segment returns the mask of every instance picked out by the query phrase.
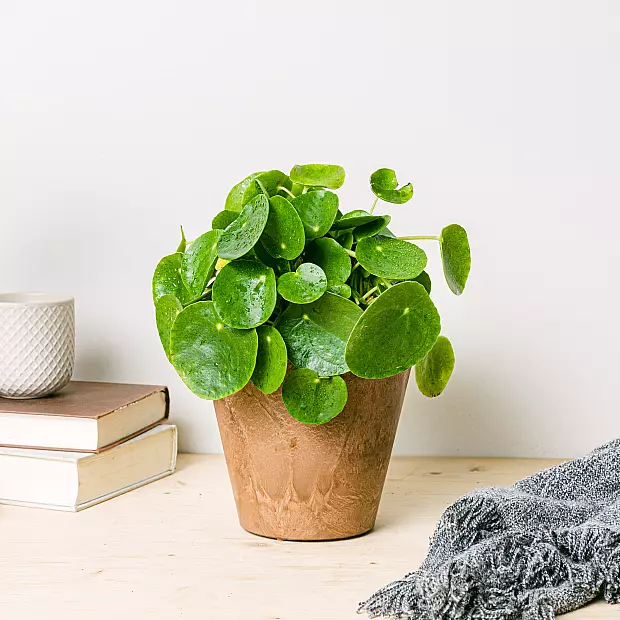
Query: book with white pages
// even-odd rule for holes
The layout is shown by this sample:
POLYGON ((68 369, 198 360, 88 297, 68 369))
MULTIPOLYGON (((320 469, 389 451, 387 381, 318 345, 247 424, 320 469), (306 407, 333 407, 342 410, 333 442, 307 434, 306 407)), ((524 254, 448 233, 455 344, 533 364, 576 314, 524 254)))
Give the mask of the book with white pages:
POLYGON ((91 453, 0 447, 0 504, 7 504, 67 511, 79 511, 127 492, 173 473, 176 464, 177 450, 177 428, 173 425, 161 424, 135 437, 101 453, 91 453))

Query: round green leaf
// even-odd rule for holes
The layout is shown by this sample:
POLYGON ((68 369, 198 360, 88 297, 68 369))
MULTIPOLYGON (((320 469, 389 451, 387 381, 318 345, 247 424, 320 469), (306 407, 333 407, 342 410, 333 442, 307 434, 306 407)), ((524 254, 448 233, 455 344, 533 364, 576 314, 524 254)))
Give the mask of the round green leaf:
POLYGON ((226 200, 225 207, 226 210, 240 212, 246 204, 256 196, 261 193, 260 187, 256 182, 258 179, 270 196, 275 195, 278 191, 278 187, 282 186, 290 190, 292 186, 290 179, 285 173, 277 170, 270 170, 272 171, 253 173, 232 188, 226 200))
POLYGON ((427 261, 426 253, 417 246, 406 241, 381 235, 374 237, 367 237, 360 240, 357 245, 355 251, 357 260, 366 270, 377 276, 390 279, 412 279, 418 276, 425 268, 427 261))
POLYGON ((337 376, 326 378, 321 378, 313 370, 302 368, 291 372, 284 382, 282 389, 282 397, 285 407, 292 416, 299 421, 308 424, 322 424, 328 422, 340 413, 345 407, 348 396, 346 384, 342 377, 337 376))
MULTIPOLYGON (((384 231, 391 220, 391 216, 387 215, 379 216, 374 220, 365 224, 360 225, 355 228, 353 233, 356 240, 376 235, 384 231)), ((392 236, 390 232, 390 236, 392 236)))
POLYGON ((260 173, 256 176, 255 180, 259 181, 271 197, 279 193, 279 187, 284 187, 289 190, 292 188, 292 182, 288 175, 279 170, 272 170, 260 173))
POLYGON ((276 289, 276 281, 274 271, 270 268, 257 261, 249 260, 236 260, 226 265, 218 274, 213 284, 212 297, 217 313, 228 326, 240 329, 249 329, 262 324, 269 318, 275 307, 277 294, 276 289))
POLYGON ((327 291, 348 299, 350 298, 352 293, 351 288, 348 284, 344 283, 329 283, 328 281, 328 286, 327 291))
POLYGON ((440 318, 436 308, 422 285, 416 282, 403 282, 391 287, 377 298, 366 310, 353 329, 346 347, 346 363, 351 371, 359 377, 377 379, 394 375, 411 367, 426 355, 436 341, 440 331, 440 318))
POLYGON ((394 170, 383 168, 376 171, 371 175, 370 180, 371 188, 374 194, 384 201, 396 204, 401 204, 406 202, 412 198, 414 193, 413 187, 410 183, 397 190, 398 182, 394 170))
POLYGON ((237 218, 239 214, 236 211, 225 210, 220 212, 213 218, 212 223, 212 229, 219 229, 223 230, 229 225, 237 218))
POLYGON ((326 292, 323 296, 313 303, 301 305, 292 304, 283 312, 278 321, 277 327, 286 343, 289 359, 297 368, 310 368, 322 376, 331 376, 346 373, 348 369, 345 359, 346 343, 353 328, 362 314, 362 310, 355 303, 337 295, 326 292))
POLYGON ((445 388, 450 378, 454 368, 455 362, 454 352, 450 342, 445 336, 440 336, 437 340, 432 348, 415 366, 415 375, 417 384, 421 393, 428 397, 435 397, 441 394, 445 388))
POLYGON ((163 257, 158 264, 155 270, 152 281, 152 291, 154 304, 162 297, 168 294, 172 295, 178 299, 184 304, 189 302, 192 298, 191 293, 186 288, 183 282, 180 271, 182 262, 183 254, 176 253, 163 257))
POLYGON ((285 344, 279 332, 273 326, 262 325, 256 329, 258 337, 258 351, 255 369, 251 378, 253 384, 265 394, 270 394, 276 391, 282 383, 285 377, 287 369, 287 352, 285 344))
POLYGON ((177 317, 171 332, 171 361, 181 378, 193 393, 202 398, 213 400, 219 399, 237 392, 247 384, 254 370, 257 352, 258 340, 255 330, 240 330, 227 327, 216 312, 212 301, 196 303, 185 308, 177 317))
POLYGON ((343 185, 345 178, 345 171, 341 166, 320 164, 310 164, 306 165, 298 165, 294 166, 289 175, 292 182, 300 185, 325 187, 333 189, 338 189, 343 185))
POLYGON ((286 198, 277 195, 269 199, 269 214, 267 222, 261 237, 261 242, 266 251, 273 257, 294 260, 304 251, 305 239, 304 227, 298 213, 292 205, 286 198))
POLYGON ((218 254, 221 258, 232 259, 238 258, 250 251, 259 239, 265 227, 269 214, 269 203, 266 197, 261 192, 246 204, 237 219, 230 224, 221 234, 218 244, 218 254))
POLYGON ((429 275, 426 271, 422 271, 417 277, 413 279, 413 280, 423 285, 429 296, 431 292, 431 279, 429 275))
POLYGON ((297 272, 287 273, 280 276, 277 283, 277 292, 286 300, 298 304, 304 304, 312 302, 320 298, 325 292, 327 288, 327 278, 323 270, 318 265, 311 263, 304 263, 298 267, 297 272))
POLYGON ((167 357, 170 361, 170 338, 172 327, 178 314, 184 309, 180 301, 172 295, 167 294, 159 298, 156 304, 156 323, 160 339, 167 357))
POLYGON ((320 266, 325 273, 329 281, 341 282, 345 282, 351 274, 351 258, 343 248, 338 241, 329 237, 323 237, 313 241, 307 246, 305 256, 306 260, 320 266))
POLYGON ((213 275, 218 256, 218 241, 222 232, 219 230, 212 230, 202 235, 191 243, 182 258, 181 276, 186 287, 194 298, 200 297, 204 292, 207 282, 213 275))
POLYGON ((440 243, 444 274, 449 287, 454 294, 458 295, 462 294, 469 275, 471 264, 471 259, 470 248, 466 231, 459 225, 453 224, 443 228, 440 238, 440 243))
POLYGON ((324 236, 333 224, 338 208, 338 196, 330 191, 325 190, 309 191, 297 197, 290 202, 297 211, 302 221, 304 227, 306 240, 309 240, 324 236))
POLYGON ((237 212, 241 212, 242 208, 248 201, 259 193, 259 189, 254 182, 254 180, 259 173, 253 173, 234 186, 230 191, 227 197, 225 205, 226 210, 237 212))
POLYGON ((274 258, 266 251, 261 242, 259 242, 253 247, 254 259, 259 260, 264 264, 272 268, 277 276, 290 271, 291 269, 289 261, 282 258, 274 258))

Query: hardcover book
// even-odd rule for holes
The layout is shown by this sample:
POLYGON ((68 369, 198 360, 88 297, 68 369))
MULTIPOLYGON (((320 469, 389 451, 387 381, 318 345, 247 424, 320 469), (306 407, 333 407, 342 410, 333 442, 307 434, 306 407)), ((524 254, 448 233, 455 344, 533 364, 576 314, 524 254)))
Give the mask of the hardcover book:
POLYGON ((101 452, 152 427, 168 418, 169 412, 169 395, 166 387, 112 383, 72 381, 59 393, 45 398, 26 400, 0 399, 0 446, 88 452, 101 452))
POLYGON ((175 468, 177 452, 177 433, 176 426, 161 424, 100 454, 13 448, 0 448, 0 504, 7 504, 67 511, 78 511, 137 488, 172 473, 175 468))

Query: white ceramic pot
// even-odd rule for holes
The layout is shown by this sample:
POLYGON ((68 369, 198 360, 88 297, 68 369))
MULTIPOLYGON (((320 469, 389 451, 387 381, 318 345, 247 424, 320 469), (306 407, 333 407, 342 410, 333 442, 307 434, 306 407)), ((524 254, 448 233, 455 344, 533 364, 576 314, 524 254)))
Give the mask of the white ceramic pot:
POLYGON ((70 380, 74 369, 75 339, 74 302, 72 297, 40 293, 0 293, 0 396, 8 398, 21 399, 36 398, 52 394, 66 385, 70 380))

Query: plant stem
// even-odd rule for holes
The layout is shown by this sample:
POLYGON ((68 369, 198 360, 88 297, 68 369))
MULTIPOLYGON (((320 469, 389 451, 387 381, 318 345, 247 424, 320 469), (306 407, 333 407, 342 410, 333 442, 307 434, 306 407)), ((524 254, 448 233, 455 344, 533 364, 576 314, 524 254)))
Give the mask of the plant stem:
POLYGON ((356 262, 352 269, 352 272, 356 270, 359 266, 360 268, 360 263, 358 262, 356 262))
POLYGON ((433 240, 438 241, 441 239, 437 236, 400 236, 402 237, 397 237, 398 239, 403 240, 433 240))
POLYGON ((287 194, 293 198, 297 197, 289 190, 286 187, 280 186, 277 187, 278 190, 286 192, 287 194))
POLYGON ((388 288, 390 288, 392 285, 389 281, 383 278, 380 278, 381 283, 385 285, 388 288))
POLYGON ((374 201, 370 210, 370 214, 372 215, 377 204, 379 199, 377 196, 374 201))
POLYGON ((356 258, 356 256, 355 252, 352 251, 345 248, 343 248, 346 253, 353 258, 356 258))
POLYGON ((362 299, 360 300, 364 301, 369 297, 375 292, 379 290, 379 286, 375 286, 372 288, 360 298, 362 299))

